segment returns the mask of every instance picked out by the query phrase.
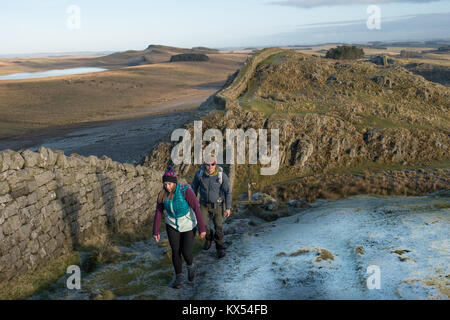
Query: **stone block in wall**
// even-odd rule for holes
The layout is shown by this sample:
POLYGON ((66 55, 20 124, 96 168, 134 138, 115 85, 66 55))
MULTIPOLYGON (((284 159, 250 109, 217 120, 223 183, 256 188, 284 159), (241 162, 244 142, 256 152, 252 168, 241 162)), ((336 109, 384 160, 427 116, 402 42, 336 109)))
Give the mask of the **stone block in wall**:
POLYGON ((9 219, 13 218, 11 217, 16 217, 17 220, 20 224, 20 218, 18 214, 19 210, 16 202, 12 202, 6 207, 0 210, 1 215, 5 220, 3 224, 7 223, 9 219))
POLYGON ((35 192, 38 188, 36 181, 34 179, 30 181, 27 181, 27 185, 29 193, 35 192))
POLYGON ((67 239, 66 238, 64 234, 62 233, 58 233, 55 237, 56 243, 57 241, 57 246, 59 247, 63 247, 66 242, 67 239))
POLYGON ((38 255, 40 259, 44 261, 46 259, 48 259, 47 253, 45 249, 42 246, 38 251, 38 255))
POLYGON ((39 157, 37 165, 42 168, 47 168, 55 165, 56 163, 58 154, 54 153, 51 149, 49 149, 42 146, 38 149, 39 157))
POLYGON ((35 204, 36 209, 40 211, 46 206, 47 206, 50 201, 51 201, 51 197, 48 195, 46 195, 35 204))
POLYGON ((48 191, 54 191, 58 189, 58 183, 54 180, 53 180, 49 182, 44 186, 46 187, 48 191))
POLYGON ((26 182, 20 182, 20 183, 13 185, 12 189, 11 187, 10 195, 15 199, 28 195, 29 193, 28 187, 26 182))
POLYGON ((99 159, 95 156, 92 155, 88 157, 89 164, 90 166, 95 167, 98 165, 99 159))
POLYGON ((56 250, 57 246, 57 241, 53 238, 51 238, 47 243, 46 241, 45 248, 46 252, 50 254, 52 253, 56 250))
POLYGON ((65 169, 69 167, 69 164, 67 158, 62 150, 57 150, 54 152, 58 155, 57 156, 56 166, 62 169, 65 169))
POLYGON ((135 168, 138 176, 143 176, 145 173, 143 167, 140 165, 136 166, 135 168))
POLYGON ((40 156, 40 154, 32 151, 28 149, 25 150, 21 152, 21 156, 23 157, 25 163, 24 164, 25 167, 35 167, 38 163, 40 156))
POLYGON ((16 185, 33 180, 33 173, 28 170, 8 170, 3 174, 5 179, 12 188, 16 185))
POLYGON ((23 168, 24 164, 24 160, 22 156, 18 153, 12 150, 7 150, 1 151, 2 155, 2 161, 0 162, 1 168, 0 167, 0 172, 3 172, 7 170, 19 170, 23 168))
POLYGON ((86 175, 88 176, 86 177, 89 184, 96 183, 98 180, 95 174, 88 174, 90 175, 86 175))
POLYGON ((36 192, 37 197, 38 201, 39 201, 44 198, 47 194, 48 193, 45 187, 39 187, 41 188, 37 188, 35 192, 36 192))
POLYGON ((2 196, 9 193, 10 189, 9 184, 5 181, 0 181, 0 196, 2 196))
POLYGON ((5 206, 12 202, 14 199, 8 194, 7 194, 3 196, 0 196, 0 209, 1 207, 1 206, 5 206))
POLYGON ((51 171, 46 171, 42 173, 36 176, 35 175, 35 180, 38 187, 40 187, 55 179, 55 174, 51 171))
POLYGON ((59 212, 51 211, 53 213, 51 213, 49 218, 52 225, 55 226, 56 226, 58 222, 61 218, 61 214, 59 212))
POLYGON ((15 234, 16 238, 18 241, 22 241, 29 240, 29 239, 31 235, 32 228, 31 224, 27 224, 20 226, 20 227, 15 234))
POLYGON ((44 233, 48 233, 51 230, 52 226, 50 219, 43 219, 42 226, 42 230, 44 233))
POLYGON ((75 180, 75 175, 71 174, 63 176, 62 183, 63 186, 70 186, 74 185, 76 181, 75 180))
POLYGON ((13 247, 12 247, 10 251, 10 256, 11 262, 13 262, 15 266, 17 262, 17 261, 21 260, 20 258, 21 256, 19 247, 17 245, 13 247))
POLYGON ((0 226, 0 256, 5 253, 1 251, 1 249, 3 241, 4 241, 5 237, 5 236, 3 232, 3 228, 1 224, 0 226))
POLYGON ((27 196, 21 196, 15 199, 17 204, 17 207, 19 210, 27 206, 28 202, 27 196))
POLYGON ((134 166, 130 164, 126 163, 124 164, 123 165, 123 166, 128 176, 129 174, 132 178, 133 177, 136 175, 136 170, 134 166))
POLYGON ((39 240, 37 239, 33 239, 27 242, 27 248, 32 254, 36 254, 38 251, 40 247, 39 240))
POLYGON ((46 233, 42 233, 38 236, 38 240, 41 248, 42 247, 50 240, 50 239, 49 235, 46 233))
POLYGON ((29 263, 29 265, 31 268, 31 270, 33 270, 37 267, 39 262, 39 258, 38 256, 33 254, 34 255, 30 255, 28 259, 29 263))
POLYGON ((66 157, 67 164, 67 168, 74 169, 82 166, 83 164, 83 162, 79 159, 77 158, 75 154, 71 154, 71 155, 66 157))
POLYGON ((27 197, 27 205, 30 206, 36 203, 37 203, 38 199, 38 197, 37 193, 34 192, 30 194, 27 197))
POLYGON ((48 233, 51 238, 55 238, 60 232, 58 226, 53 225, 50 230, 49 233, 48 233))

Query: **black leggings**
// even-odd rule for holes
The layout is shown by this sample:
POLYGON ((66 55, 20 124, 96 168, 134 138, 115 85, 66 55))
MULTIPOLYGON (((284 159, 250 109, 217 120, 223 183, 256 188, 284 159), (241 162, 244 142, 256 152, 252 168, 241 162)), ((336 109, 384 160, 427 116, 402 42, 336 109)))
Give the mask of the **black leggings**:
POLYGON ((184 232, 180 232, 175 229, 166 223, 166 229, 168 237, 169 242, 172 250, 172 261, 176 274, 182 273, 182 263, 181 256, 182 254, 185 261, 186 261, 187 265, 191 265, 193 262, 193 256, 192 252, 196 230, 196 228, 190 231, 184 232))

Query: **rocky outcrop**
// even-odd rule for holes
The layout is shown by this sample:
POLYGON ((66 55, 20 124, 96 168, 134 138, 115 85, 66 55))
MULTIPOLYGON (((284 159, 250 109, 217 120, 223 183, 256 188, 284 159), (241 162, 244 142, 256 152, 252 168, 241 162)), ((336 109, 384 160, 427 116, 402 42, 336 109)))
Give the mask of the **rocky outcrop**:
MULTIPOLYGON (((218 129, 225 138, 226 129, 279 129, 280 174, 287 178, 321 174, 363 166, 389 167, 395 165, 407 165, 425 163, 447 161, 450 157, 450 147, 449 124, 446 116, 450 107, 450 91, 444 86, 429 82, 397 65, 380 67, 368 62, 332 62, 276 48, 269 48, 261 51, 249 59, 230 85, 208 100, 208 104, 220 110, 211 113, 202 119, 204 131, 210 128, 218 129)), ((163 169, 169 160, 174 143, 161 143, 153 152, 146 164, 157 170, 163 169)), ((238 183, 247 185, 249 166, 232 164, 228 167, 238 183)), ((192 164, 182 165, 178 169, 184 174, 192 173, 192 164)), ((187 124, 187 128, 193 137, 193 124, 187 124)), ((438 184, 444 189, 446 184, 438 184)), ((204 142, 203 148, 208 144, 204 142)))
POLYGON ((86 158, 75 154, 66 157, 62 151, 53 151, 42 146, 37 153, 29 150, 18 152, 7 150, 0 152, 0 282, 11 280, 76 249, 80 246, 106 239, 112 234, 132 232, 150 222, 155 210, 156 196, 161 187, 161 177, 162 173, 145 167, 118 163, 106 157, 99 158, 92 156, 86 158))
POLYGON ((450 68, 449 66, 420 63, 411 63, 406 65, 405 64, 405 68, 416 74, 423 76, 426 79, 433 82, 440 83, 444 85, 450 85, 450 68))

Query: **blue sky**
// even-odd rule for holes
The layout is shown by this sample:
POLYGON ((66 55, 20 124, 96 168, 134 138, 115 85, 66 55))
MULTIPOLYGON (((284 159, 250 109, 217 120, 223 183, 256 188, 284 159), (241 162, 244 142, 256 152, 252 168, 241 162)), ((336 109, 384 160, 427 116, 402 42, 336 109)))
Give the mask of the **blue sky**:
MULTIPOLYGON (((233 0, 221 1, 209 0, 173 1, 130 0, 126 1, 86 0, 19 0, 9 1, 3 0, 0 7, 0 38, 2 42, 0 54, 21 53, 87 51, 143 49, 150 44, 160 44, 187 47, 199 46, 224 47, 254 46, 275 44, 314 43, 337 40, 342 41, 360 41, 376 35, 382 38, 422 38, 426 35, 418 20, 403 20, 404 23, 397 21, 395 34, 377 31, 368 32, 361 22, 369 18, 366 9, 371 3, 380 6, 382 27, 389 24, 382 24, 404 15, 425 15, 435 13, 450 13, 450 0, 440 1, 416 0, 372 0, 316 0, 312 1, 300 0, 283 1, 279 0, 233 0), (319 25, 310 24, 331 23, 341 21, 360 21, 353 31, 347 28, 337 32, 333 35, 319 25), (77 5, 80 9, 81 29, 68 29, 66 23, 70 16, 66 11, 70 5, 77 5)), ((444 16, 438 19, 442 23, 430 29, 430 37, 450 34, 450 28, 444 16)))

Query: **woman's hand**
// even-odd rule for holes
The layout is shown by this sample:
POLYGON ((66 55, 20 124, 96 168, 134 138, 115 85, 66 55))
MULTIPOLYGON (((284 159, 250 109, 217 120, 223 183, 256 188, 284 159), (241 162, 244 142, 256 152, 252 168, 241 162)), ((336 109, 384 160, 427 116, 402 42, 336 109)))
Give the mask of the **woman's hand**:
POLYGON ((200 232, 200 236, 203 240, 205 238, 206 234, 206 232, 202 232, 201 234, 200 232))
POLYGON ((160 241, 160 234, 156 234, 158 235, 153 235, 153 237, 157 243, 160 241))

